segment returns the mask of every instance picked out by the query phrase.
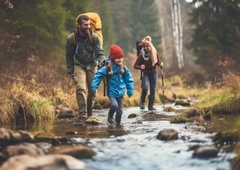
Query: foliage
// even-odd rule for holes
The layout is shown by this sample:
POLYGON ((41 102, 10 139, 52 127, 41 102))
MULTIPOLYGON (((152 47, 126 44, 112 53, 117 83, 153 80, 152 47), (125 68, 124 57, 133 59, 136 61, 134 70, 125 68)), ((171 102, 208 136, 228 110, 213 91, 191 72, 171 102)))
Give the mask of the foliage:
POLYGON ((240 41, 240 35, 239 31, 240 23, 240 13, 239 2, 236 0, 231 1, 227 0, 218 1, 214 0, 194 0, 193 3, 197 3, 198 7, 194 8, 190 14, 190 22, 193 28, 192 41, 189 46, 194 50, 194 52, 197 57, 196 62, 202 66, 211 74, 211 79, 215 76, 219 76, 218 72, 219 68, 216 64, 218 60, 222 60, 226 58, 231 58, 238 63, 240 59, 239 58, 240 47, 238 42, 240 41))
POLYGON ((94 12, 95 11, 100 15, 102 23, 103 41, 104 41, 103 45, 106 57, 107 56, 109 55, 110 47, 110 46, 116 42, 116 33, 118 33, 114 31, 113 20, 112 21, 112 16, 110 13, 110 8, 108 0, 100 0, 102 1, 96 0, 92 0, 91 6, 91 10, 92 8, 94 12))
POLYGON ((41 53, 46 50, 48 51, 56 49, 56 47, 63 44, 62 33, 63 28, 64 30, 64 19, 66 14, 64 9, 62 6, 63 0, 52 2, 46 0, 34 1, 28 0, 24 1, 20 0, 11 0, 15 8, 7 13, 6 18, 16 23, 14 26, 14 30, 13 35, 19 35, 19 39, 16 42, 12 48, 11 55, 16 56, 21 59, 26 59, 33 54, 37 54, 41 53))
POLYGON ((211 111, 214 113, 220 113, 224 114, 233 113, 238 113, 240 110, 240 104, 239 106, 240 101, 239 90, 237 95, 232 93, 231 87, 222 86, 221 88, 212 88, 212 87, 206 90, 205 95, 204 93, 201 97, 201 99, 198 103, 194 104, 195 107, 199 107, 205 110, 206 111, 211 111))

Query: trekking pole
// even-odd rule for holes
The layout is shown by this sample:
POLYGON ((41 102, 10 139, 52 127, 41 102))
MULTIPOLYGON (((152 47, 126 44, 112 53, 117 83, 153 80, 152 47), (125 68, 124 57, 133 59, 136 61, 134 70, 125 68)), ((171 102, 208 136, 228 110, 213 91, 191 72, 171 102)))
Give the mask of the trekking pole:
POLYGON ((161 67, 161 72, 162 86, 162 98, 163 108, 165 108, 164 103, 164 85, 163 72, 163 67, 161 65, 160 69, 161 67))

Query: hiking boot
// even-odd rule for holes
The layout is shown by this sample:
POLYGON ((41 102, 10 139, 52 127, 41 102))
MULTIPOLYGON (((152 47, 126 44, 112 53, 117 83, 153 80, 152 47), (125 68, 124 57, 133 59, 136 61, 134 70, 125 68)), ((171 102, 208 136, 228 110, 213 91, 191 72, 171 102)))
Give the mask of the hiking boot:
POLYGON ((83 111, 84 112, 80 112, 79 110, 78 115, 78 117, 81 118, 87 118, 88 117, 87 113, 83 111))
POLYGON ((155 110, 157 109, 152 106, 149 106, 148 109, 150 111, 155 110))
POLYGON ((153 110, 157 110, 153 107, 155 97, 153 96, 148 96, 149 99, 148 108, 149 111, 153 110))
POLYGON ((120 125, 121 121, 121 115, 116 115, 116 124, 120 125))
POLYGON ((141 103, 140 105, 140 109, 145 109, 145 107, 144 103, 141 103))
POLYGON ((140 98, 140 109, 145 109, 145 104, 144 106, 145 100, 147 93, 143 91, 140 98))
POLYGON ((113 118, 108 118, 108 122, 112 124, 113 122, 114 124, 113 118))
POLYGON ((113 118, 113 114, 115 114, 109 111, 108 116, 108 122, 110 123, 114 123, 113 118))

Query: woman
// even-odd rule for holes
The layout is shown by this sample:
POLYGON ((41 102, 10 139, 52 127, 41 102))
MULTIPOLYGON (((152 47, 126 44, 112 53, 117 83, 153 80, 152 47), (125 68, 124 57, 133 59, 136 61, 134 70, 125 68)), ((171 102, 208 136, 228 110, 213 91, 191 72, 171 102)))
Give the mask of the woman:
POLYGON ((157 110, 153 107, 155 98, 155 93, 158 75, 156 66, 162 67, 164 63, 160 60, 160 56, 151 42, 152 40, 150 36, 146 36, 138 46, 142 46, 141 50, 136 61, 135 60, 134 68, 136 69, 140 69, 142 72, 142 88, 140 105, 140 109, 145 109, 145 105, 144 105, 148 90, 148 86, 150 86, 150 93, 148 97, 149 101, 148 102, 148 110, 157 110))

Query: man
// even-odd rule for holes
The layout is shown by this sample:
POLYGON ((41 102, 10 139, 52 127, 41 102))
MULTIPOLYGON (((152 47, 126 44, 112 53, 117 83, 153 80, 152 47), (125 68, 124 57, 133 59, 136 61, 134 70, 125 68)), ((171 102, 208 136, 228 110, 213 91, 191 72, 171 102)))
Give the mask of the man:
POLYGON ((93 77, 97 70, 97 66, 101 64, 106 58, 99 38, 96 33, 90 33, 90 18, 86 15, 80 15, 76 21, 76 25, 77 29, 73 33, 68 36, 66 46, 66 57, 67 73, 74 81, 76 85, 76 97, 80 116, 86 116, 90 117, 92 114, 92 109, 93 103, 97 92, 91 90, 91 86, 93 77))

